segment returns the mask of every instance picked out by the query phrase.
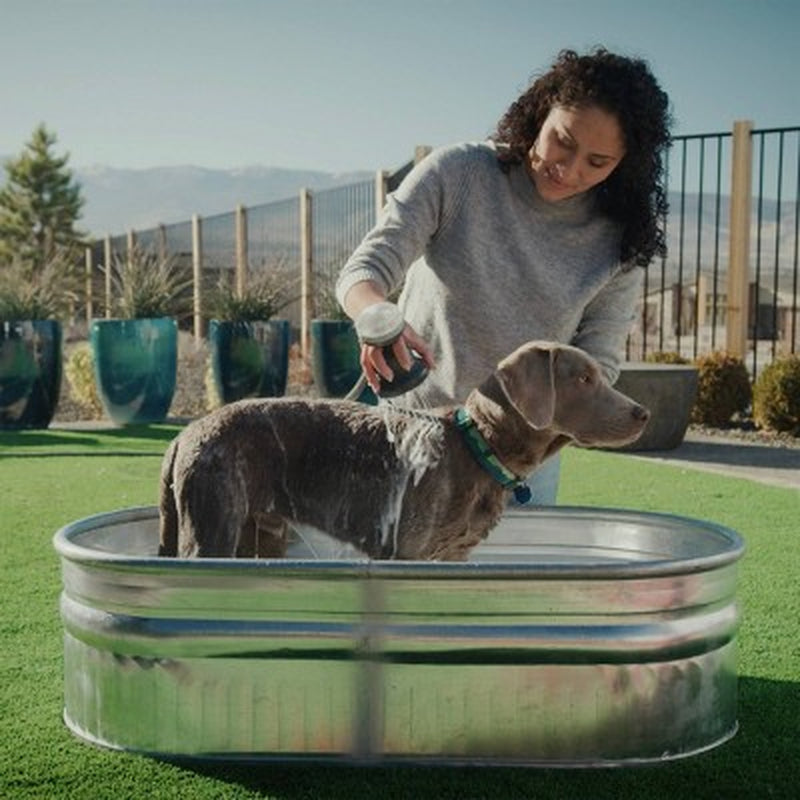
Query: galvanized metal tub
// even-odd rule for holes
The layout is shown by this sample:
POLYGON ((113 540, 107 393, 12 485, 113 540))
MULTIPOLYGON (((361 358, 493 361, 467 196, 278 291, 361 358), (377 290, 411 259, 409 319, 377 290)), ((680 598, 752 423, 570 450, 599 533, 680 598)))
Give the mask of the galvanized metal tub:
POLYGON ((339 557, 320 540, 296 537, 287 560, 187 560, 157 558, 157 509, 122 510, 77 521, 57 532, 54 542, 62 562, 66 725, 80 737, 100 745, 168 757, 404 761, 571 766, 621 765, 681 758, 718 746, 736 733, 737 563, 744 550, 740 536, 725 527, 676 516, 602 509, 561 507, 509 513, 467 563, 379 562, 339 557))

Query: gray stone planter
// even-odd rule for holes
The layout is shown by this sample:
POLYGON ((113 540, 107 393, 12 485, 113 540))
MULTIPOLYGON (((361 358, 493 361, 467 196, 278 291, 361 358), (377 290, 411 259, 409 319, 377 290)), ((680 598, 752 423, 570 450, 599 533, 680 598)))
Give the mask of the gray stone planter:
POLYGON ((651 418, 639 440, 621 449, 630 451, 657 450, 670 450, 679 446, 683 440, 690 420, 691 410, 695 400, 698 381, 698 369, 691 365, 683 365, 640 362, 628 362, 622 365, 620 375, 615 387, 648 408, 651 413, 651 418))

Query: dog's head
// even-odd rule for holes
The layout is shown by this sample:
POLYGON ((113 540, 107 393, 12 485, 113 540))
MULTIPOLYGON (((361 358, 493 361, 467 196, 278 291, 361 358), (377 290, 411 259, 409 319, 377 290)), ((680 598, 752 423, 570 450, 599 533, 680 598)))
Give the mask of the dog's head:
POLYGON ((610 386, 596 361, 583 351, 574 347, 551 342, 533 341, 523 345, 500 362, 494 375, 510 403, 534 430, 548 430, 565 435, 584 445, 620 446, 630 443, 640 436, 649 418, 649 411, 635 401, 610 386))

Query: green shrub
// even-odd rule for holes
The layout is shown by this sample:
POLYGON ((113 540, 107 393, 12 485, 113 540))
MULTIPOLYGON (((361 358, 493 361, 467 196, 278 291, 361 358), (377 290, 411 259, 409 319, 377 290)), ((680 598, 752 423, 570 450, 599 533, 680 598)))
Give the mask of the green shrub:
POLYGON ((782 432, 788 432, 796 436, 800 435, 800 355, 796 355, 780 358, 764 368, 758 377, 753 388, 753 417, 756 424, 760 427, 782 432))
POLYGON ((752 391, 748 371, 742 359, 722 351, 718 351, 698 357, 695 362, 698 369, 698 386, 696 399, 691 414, 691 422, 723 427, 730 423, 735 414, 747 414, 752 398, 752 391))
POLYGON ((654 351, 649 353, 645 357, 645 362, 650 363, 677 364, 690 364, 689 360, 678 353, 674 351, 654 351))
POLYGON ((65 367, 65 373, 69 383, 72 395, 76 402, 91 414, 92 418, 101 418, 104 412, 102 404, 97 391, 94 374, 94 368, 92 352, 88 343, 83 343, 76 346, 68 358, 65 367))

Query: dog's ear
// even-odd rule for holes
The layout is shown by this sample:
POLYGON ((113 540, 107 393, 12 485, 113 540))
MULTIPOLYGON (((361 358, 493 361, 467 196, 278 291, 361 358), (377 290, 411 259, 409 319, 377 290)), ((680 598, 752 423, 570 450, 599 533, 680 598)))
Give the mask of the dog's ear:
POLYGON ((520 348, 500 362, 495 374, 499 383, 511 404, 517 409, 533 428, 542 429, 551 426, 555 411, 555 390, 554 375, 555 351, 548 347, 536 345, 520 348))

